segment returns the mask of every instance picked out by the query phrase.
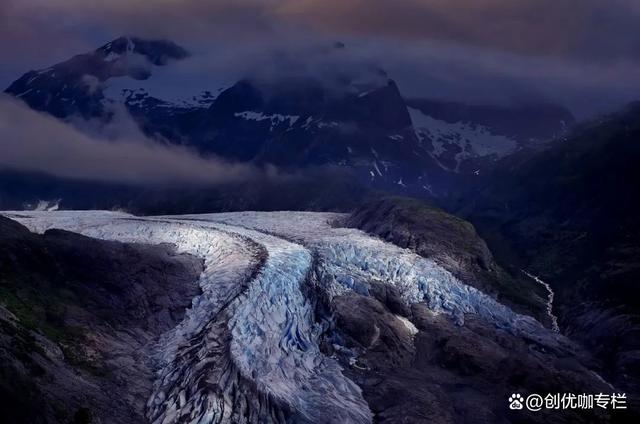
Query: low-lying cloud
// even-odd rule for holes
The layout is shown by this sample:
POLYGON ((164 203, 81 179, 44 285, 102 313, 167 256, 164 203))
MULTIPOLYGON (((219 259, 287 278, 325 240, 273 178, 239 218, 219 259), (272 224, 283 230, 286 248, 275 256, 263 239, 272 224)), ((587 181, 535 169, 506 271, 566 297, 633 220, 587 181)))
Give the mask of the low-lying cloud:
MULTIPOLYGON (((289 77, 314 77, 330 84, 336 80, 369 81, 384 78, 378 71, 382 70, 397 83, 406 98, 432 98, 476 104, 518 105, 532 103, 555 103, 569 108, 580 119, 615 110, 640 97, 640 64, 632 62, 582 63, 564 59, 523 55, 456 43, 417 41, 410 43, 397 39, 369 39, 350 36, 342 38, 347 47, 343 49, 332 47, 336 41, 326 37, 289 40, 281 39, 231 45, 199 45, 189 59, 177 62, 163 69, 155 68, 149 82, 149 86, 172 87, 171 81, 182 81, 175 86, 178 92, 197 93, 205 89, 215 92, 222 87, 227 88, 241 78, 248 77, 277 80, 289 77), (165 73, 171 78, 159 78, 165 73)), ((158 97, 163 98, 162 90, 158 90, 158 97)))
POLYGON ((142 185, 175 185, 182 184, 211 185, 242 181, 256 177, 262 172, 245 165, 234 165, 215 159, 205 159, 192 152, 180 147, 160 144, 144 137, 141 133, 133 131, 130 126, 124 126, 122 131, 106 131, 115 135, 112 140, 100 139, 52 117, 33 111, 21 102, 7 96, 0 96, 0 169, 4 169, 44 173, 64 178, 142 185))

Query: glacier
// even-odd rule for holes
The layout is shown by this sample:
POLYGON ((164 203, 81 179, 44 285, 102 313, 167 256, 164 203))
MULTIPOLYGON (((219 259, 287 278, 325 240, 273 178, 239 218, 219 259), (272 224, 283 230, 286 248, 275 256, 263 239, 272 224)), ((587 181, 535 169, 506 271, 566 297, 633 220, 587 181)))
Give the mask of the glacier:
MULTIPOLYGON (((2 213, 37 232, 58 228, 102 239, 144 243, 173 243, 178 250, 205 258, 205 267, 199 281, 203 293, 195 298, 183 321, 159 340, 155 349, 157 377, 153 393, 148 402, 147 416, 154 423, 292 422, 369 423, 373 418, 359 387, 347 377, 336 360, 323 354, 319 346, 324 329, 318 322, 307 288, 312 284, 328 299, 353 292, 366 295, 372 281, 394 286, 406 304, 424 303, 432 312, 449 316, 457 325, 464 325, 466 315, 473 314, 501 329, 550 349, 571 349, 571 344, 562 336, 546 328, 532 317, 519 314, 482 292, 459 280, 436 262, 357 230, 336 226, 345 216, 340 214, 309 212, 244 212, 156 217, 137 217, 119 212, 93 211, 29 211, 2 213)), ((418 330, 403 316, 403 323, 413 335, 418 330)))

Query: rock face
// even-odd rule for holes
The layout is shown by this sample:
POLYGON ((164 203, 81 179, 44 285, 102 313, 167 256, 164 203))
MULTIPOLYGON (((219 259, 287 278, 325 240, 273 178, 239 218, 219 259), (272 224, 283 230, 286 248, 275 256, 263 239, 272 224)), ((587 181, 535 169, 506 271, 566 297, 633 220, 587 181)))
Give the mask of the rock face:
POLYGON ((473 225, 462 219, 449 214, 438 208, 430 206, 421 201, 407 198, 390 197, 371 201, 358 208, 342 223, 347 226, 360 229, 401 247, 409 249, 424 257, 433 259, 461 280, 512 305, 517 309, 533 315, 546 322, 543 298, 545 293, 529 279, 514 277, 498 265, 483 239, 479 237, 473 225))
POLYGON ((0 375, 0 407, 7 422, 22 423, 84 423, 95 422, 128 423, 145 421, 146 400, 151 394, 154 377, 152 358, 153 346, 162 334, 172 328, 183 318, 185 310, 199 291, 197 280, 202 267, 202 261, 187 255, 178 255, 171 246, 136 245, 97 240, 60 230, 51 230, 42 235, 33 234, 16 222, 0 216, 0 375))
POLYGON ((260 165, 270 164, 286 170, 295 170, 313 167, 331 166, 350 170, 359 182, 378 188, 409 190, 416 193, 425 193, 422 181, 428 172, 438 179, 444 172, 433 160, 420 144, 414 133, 407 108, 395 82, 385 77, 373 85, 362 88, 354 87, 350 82, 342 83, 338 92, 313 78, 285 79, 274 83, 244 79, 220 93, 208 109, 185 110, 169 118, 150 115, 147 110, 132 110, 132 114, 141 118, 147 132, 161 134, 166 140, 177 140, 196 147, 199 151, 236 161, 251 162, 260 165))

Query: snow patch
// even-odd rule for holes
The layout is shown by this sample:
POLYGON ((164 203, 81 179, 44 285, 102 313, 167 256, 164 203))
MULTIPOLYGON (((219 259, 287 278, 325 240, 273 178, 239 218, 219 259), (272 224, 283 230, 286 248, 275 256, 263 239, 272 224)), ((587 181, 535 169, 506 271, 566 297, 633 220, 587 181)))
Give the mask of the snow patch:
POLYGON ((419 331, 411 321, 404 317, 399 315, 395 315, 395 316, 404 326, 407 330, 411 336, 415 336, 419 331))
POLYGON ((456 145, 461 151, 456 158, 459 162, 469 158, 490 156, 503 157, 513 152, 517 147, 517 141, 502 135, 492 134, 490 130, 484 126, 461 122, 453 123, 435 119, 414 108, 408 107, 416 135, 421 141, 426 139, 430 140, 433 146, 432 155, 438 157, 447 151, 446 145, 456 145))

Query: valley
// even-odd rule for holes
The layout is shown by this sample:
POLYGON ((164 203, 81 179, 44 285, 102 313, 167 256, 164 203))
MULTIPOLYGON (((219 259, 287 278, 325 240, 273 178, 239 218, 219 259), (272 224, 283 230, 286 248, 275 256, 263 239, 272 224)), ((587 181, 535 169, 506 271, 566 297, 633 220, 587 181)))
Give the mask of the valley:
MULTIPOLYGON (((182 320, 159 336, 153 344, 154 381, 144 408, 136 410, 151 422, 352 422, 397 422, 407 411, 402 397, 391 397, 383 405, 377 401, 379 383, 400 392, 409 391, 416 374, 405 374, 404 368, 425 374, 425 384, 444 385, 454 381, 466 391, 416 393, 412 405, 433 422, 458 422, 477 408, 491 422, 508 418, 503 393, 527 388, 541 372, 549 377, 537 380, 536 387, 551 390, 555 385, 600 391, 612 389, 595 373, 588 353, 568 339, 529 316, 518 313, 458 278, 434 258, 424 257, 355 229, 340 226, 348 216, 334 213, 289 212, 251 212, 155 217, 136 217, 122 213, 93 211, 25 212, 3 212, 39 234, 55 227, 99 239, 130 243, 170 243, 179 254, 189 254, 202 259, 205 267, 197 282, 202 293, 193 298, 182 320), (490 395, 483 387, 496 384, 491 368, 513 362, 504 377, 504 388, 490 395), (459 408, 451 409, 451 403, 461 402, 465 398, 459 408)), ((108 411, 90 410, 94 419, 122 422, 108 411)), ((550 422, 543 413, 536 422, 550 422)), ((92 405, 89 394, 81 401, 92 405)))

